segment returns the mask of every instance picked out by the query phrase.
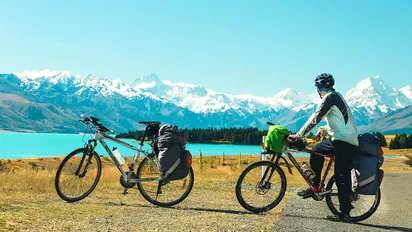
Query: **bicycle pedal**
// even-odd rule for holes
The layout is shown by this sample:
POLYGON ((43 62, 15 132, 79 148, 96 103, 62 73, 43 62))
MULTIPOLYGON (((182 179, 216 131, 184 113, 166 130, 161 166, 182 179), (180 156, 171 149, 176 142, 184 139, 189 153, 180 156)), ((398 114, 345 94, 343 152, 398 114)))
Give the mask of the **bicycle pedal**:
POLYGON ((127 189, 125 189, 122 194, 125 195, 129 194, 128 193, 127 189))

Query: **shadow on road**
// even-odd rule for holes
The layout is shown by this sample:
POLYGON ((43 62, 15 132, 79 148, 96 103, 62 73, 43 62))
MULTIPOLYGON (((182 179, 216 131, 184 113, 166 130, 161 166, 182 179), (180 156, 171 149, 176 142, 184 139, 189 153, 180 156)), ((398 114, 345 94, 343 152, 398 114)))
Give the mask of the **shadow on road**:
POLYGON ((355 223, 355 224, 367 227, 374 228, 384 229, 392 231, 402 231, 411 232, 412 230, 412 228, 398 227, 392 226, 376 225, 361 223, 355 223))
POLYGON ((256 214, 249 212, 241 211, 231 210, 217 209, 199 208, 177 208, 175 209, 182 210, 193 210, 203 212, 207 212, 222 213, 231 214, 235 214, 240 215, 238 214, 245 215, 253 215, 251 214, 257 215, 264 216, 264 214, 256 214))
POLYGON ((198 208, 192 208, 174 207, 168 207, 152 206, 137 204, 126 204, 122 203, 106 202, 108 203, 104 203, 104 205, 111 206, 121 206, 136 207, 151 208, 155 207, 164 208, 168 208, 178 210, 191 210, 203 212, 225 213, 228 214, 246 215, 250 215, 254 214, 255 215, 259 215, 264 216, 264 214, 255 214, 250 212, 231 210, 218 209, 198 208))
POLYGON ((283 217, 289 217, 296 218, 307 219, 318 220, 322 220, 331 221, 325 218, 320 217, 308 216, 297 215, 293 215, 285 214, 287 215, 283 215, 283 217))
POLYGON ((103 205, 110 206, 121 206, 136 207, 151 208, 156 206, 143 205, 141 204, 129 204, 121 203, 109 202, 105 202, 107 203, 103 203, 103 205))

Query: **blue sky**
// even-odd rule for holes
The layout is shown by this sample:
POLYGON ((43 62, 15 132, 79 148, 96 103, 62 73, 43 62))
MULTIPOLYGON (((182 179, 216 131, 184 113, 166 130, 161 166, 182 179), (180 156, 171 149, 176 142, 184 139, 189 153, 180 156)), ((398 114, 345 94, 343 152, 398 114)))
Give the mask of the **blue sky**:
POLYGON ((270 96, 287 87, 307 93, 314 92, 313 79, 319 72, 331 72, 337 80, 337 89, 345 92, 363 78, 379 74, 390 86, 398 88, 412 83, 412 1, 404 0, 388 1, 197 1, 9 1, 0 0, 0 73, 47 69, 68 70, 81 75, 92 73, 111 79, 119 79, 130 82, 140 76, 155 73, 162 79, 196 84, 222 92, 238 94, 247 93, 264 96, 270 96))

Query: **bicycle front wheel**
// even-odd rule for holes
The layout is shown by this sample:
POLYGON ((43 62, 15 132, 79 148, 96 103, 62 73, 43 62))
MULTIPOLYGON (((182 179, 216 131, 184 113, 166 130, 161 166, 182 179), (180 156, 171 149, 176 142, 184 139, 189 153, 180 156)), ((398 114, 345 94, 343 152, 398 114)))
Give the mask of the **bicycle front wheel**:
MULTIPOLYGON (((361 195, 355 192, 355 193, 351 192, 350 200, 351 202, 351 213, 350 211, 351 220, 355 222, 363 221, 373 215, 377 209, 380 203, 381 195, 380 188, 375 195, 361 195)), ((339 212, 339 206, 338 191, 334 175, 329 181, 326 188, 326 191, 331 191, 331 193, 326 196, 326 201, 329 208, 333 214, 337 215, 339 212)))
POLYGON ((81 148, 72 152, 67 156, 65 158, 60 165, 57 171, 55 179, 55 187, 58 194, 62 199, 68 202, 75 202, 83 199, 89 195, 95 188, 100 178, 102 169, 100 158, 97 153, 90 154, 87 148, 81 148))
MULTIPOLYGON (((155 205, 166 207, 170 207, 179 203, 183 201, 190 193, 193 187, 194 181, 194 173, 191 167, 189 173, 186 178, 177 180, 169 181, 164 180, 162 181, 146 181, 138 182, 137 185, 139 191, 146 200, 155 205)), ((137 173, 137 179, 153 178, 160 177, 160 171, 158 167, 152 161, 145 157, 138 168, 137 173)))
POLYGON ((259 161, 248 166, 241 174, 237 182, 236 189, 236 196, 239 203, 246 209, 252 212, 257 213, 268 211, 277 206, 283 198, 286 191, 287 182, 286 181, 286 177, 283 171, 280 167, 269 161, 259 161), (263 178, 266 171, 267 175, 263 178))

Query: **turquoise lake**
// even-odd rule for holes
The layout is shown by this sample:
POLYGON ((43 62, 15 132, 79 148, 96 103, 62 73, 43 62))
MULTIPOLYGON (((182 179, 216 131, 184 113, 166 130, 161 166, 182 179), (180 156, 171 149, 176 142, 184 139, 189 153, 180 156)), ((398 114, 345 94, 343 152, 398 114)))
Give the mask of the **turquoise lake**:
MULTIPOLYGON (((27 158, 48 157, 65 156, 75 149, 85 146, 82 140, 83 136, 85 141, 92 138, 90 135, 76 134, 64 134, 42 133, 29 133, 3 132, 0 135, 0 159, 16 159, 27 158)), ((198 156, 201 149, 203 156, 216 156, 224 154, 227 155, 239 155, 240 153, 243 155, 259 155, 261 151, 261 147, 256 145, 252 146, 248 145, 235 145, 225 144, 221 145, 215 144, 187 144, 186 148, 191 151, 193 156, 198 156)), ((123 156, 135 156, 135 151, 129 149, 116 144, 107 140, 105 140, 110 148, 117 147, 123 156)), ((100 144, 97 146, 97 153, 100 155, 107 156, 106 152, 100 144)), ((129 143, 137 147, 139 142, 131 139, 125 139, 124 141, 129 143)), ((308 154, 300 153, 294 153, 294 156, 309 156, 308 154)), ((150 146, 146 144, 143 148, 145 150, 150 150, 150 146)))
MULTIPOLYGON (((84 135, 82 134, 63 134, 41 133, 29 133, 3 132, 0 135, 0 159, 18 159, 23 158, 46 157, 64 156, 68 154, 73 150, 84 146, 82 139, 84 135)), ((241 153, 244 155, 259 155, 261 151, 261 146, 235 145, 226 144, 222 145, 214 144, 187 144, 186 148, 191 151, 193 156, 198 156, 201 149, 203 156, 216 156, 224 154, 227 155, 238 155, 241 153)), ((107 140, 105 140, 110 148, 117 147, 123 156, 134 156, 136 152, 107 140)), ((97 148, 97 153, 100 155, 107 156, 107 154, 103 147, 99 144, 97 148)), ((137 147, 139 142, 131 139, 124 139, 123 141, 127 142, 137 147)), ((146 144, 143 148, 145 150, 150 150, 150 146, 146 144)), ((85 141, 91 138, 89 134, 84 137, 85 141)), ((303 156, 308 154, 300 154, 303 156)))

